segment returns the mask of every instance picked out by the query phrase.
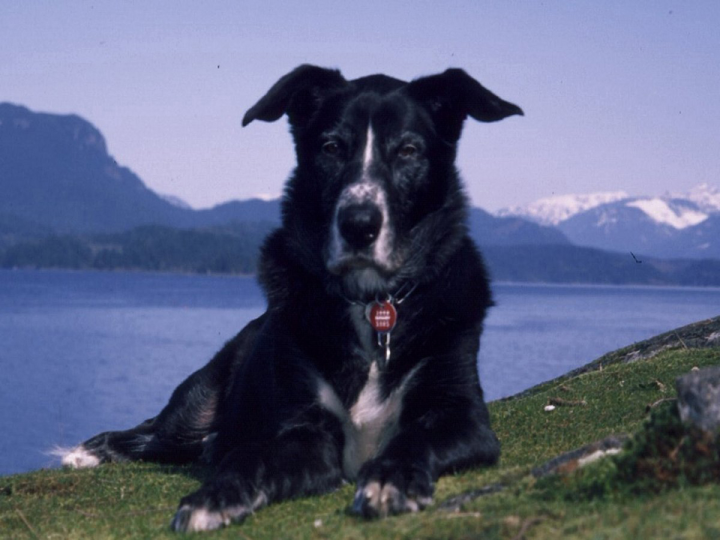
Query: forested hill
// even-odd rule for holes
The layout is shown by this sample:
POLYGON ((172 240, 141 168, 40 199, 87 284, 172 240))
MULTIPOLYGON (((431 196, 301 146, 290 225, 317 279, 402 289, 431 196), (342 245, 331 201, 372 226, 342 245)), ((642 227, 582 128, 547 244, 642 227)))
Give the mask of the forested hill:
MULTIPOLYGON (((276 225, 268 222, 235 223, 221 227, 185 230, 159 226, 145 226, 122 233, 87 235, 54 235, 18 243, 0 252, 0 268, 65 268, 83 270, 130 270, 199 273, 253 274, 256 270, 259 248, 264 238, 276 225)), ((720 286, 720 261, 636 259, 629 255, 567 245, 496 245, 484 245, 482 249, 493 280, 538 283, 573 283, 711 286, 720 286)))

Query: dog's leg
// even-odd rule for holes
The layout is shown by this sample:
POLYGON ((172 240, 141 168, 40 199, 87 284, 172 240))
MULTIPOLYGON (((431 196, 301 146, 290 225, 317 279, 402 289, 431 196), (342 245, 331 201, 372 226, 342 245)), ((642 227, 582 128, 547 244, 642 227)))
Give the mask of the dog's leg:
POLYGON ((499 442, 485 421, 477 421, 487 415, 486 411, 479 411, 479 415, 465 409, 459 408, 455 410, 446 410, 439 414, 429 414, 404 428, 396 435, 380 455, 364 464, 358 475, 358 486, 352 508, 354 513, 367 517, 384 517, 405 512, 417 512, 432 503, 434 483, 441 474, 474 465, 490 465, 495 463, 499 456, 499 442))
POLYGON ((242 521, 256 510, 272 502, 299 496, 323 493, 338 488, 342 481, 341 460, 339 445, 339 426, 335 435, 322 426, 323 418, 308 415, 298 427, 283 431, 273 441, 241 445, 232 450, 221 463, 217 475, 197 491, 183 498, 171 525, 172 530, 180 532, 211 530, 242 521))
POLYGON ((107 462, 142 460, 170 463, 188 463, 200 457, 203 452, 205 441, 211 438, 219 407, 226 393, 228 382, 253 343, 257 333, 264 320, 264 316, 251 322, 232 340, 225 345, 209 363, 186 379, 173 393, 168 403, 158 416, 150 419, 129 430, 105 432, 95 436, 62 455, 62 464, 74 468, 92 467, 107 462))
POLYGON ((97 435, 77 446, 61 453, 61 459, 62 465, 74 468, 84 468, 93 467, 106 462, 118 462, 141 458, 133 458, 135 454, 142 452, 145 445, 153 439, 156 417, 147 420, 134 428, 125 431, 105 432, 97 435))

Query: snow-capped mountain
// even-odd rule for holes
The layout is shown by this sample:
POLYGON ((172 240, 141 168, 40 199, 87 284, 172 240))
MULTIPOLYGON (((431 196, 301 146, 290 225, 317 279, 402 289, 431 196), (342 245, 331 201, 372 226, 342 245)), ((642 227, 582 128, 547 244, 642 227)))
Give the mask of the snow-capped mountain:
POLYGON ((546 224, 553 224, 575 244, 615 251, 628 251, 661 257, 720 258, 720 190, 707 184, 701 184, 684 193, 668 193, 658 196, 632 197, 623 192, 555 196, 539 200, 522 207, 515 207, 501 210, 497 214, 501 216, 515 216, 546 224))
POLYGON ((671 198, 682 199, 686 199, 696 204, 700 210, 709 214, 720 212, 720 189, 705 183, 693 187, 689 192, 682 194, 674 194, 671 198))
POLYGON ((653 247, 675 237, 679 230, 666 223, 655 220, 642 209, 630 203, 635 201, 624 200, 599 206, 576 215, 558 224, 557 228, 565 234, 573 244, 613 251, 620 251, 659 256, 653 247))
POLYGON ((496 214, 499 217, 520 217, 531 220, 543 225, 555 225, 577 214, 604 204, 610 203, 629 198, 628 194, 623 191, 576 195, 560 195, 543 198, 524 206, 515 206, 499 210, 496 214))
POLYGON ((681 199, 645 198, 638 198, 624 203, 627 208, 637 208, 649 217, 654 222, 660 224, 667 225, 678 230, 693 226, 703 222, 708 218, 708 214, 701 211, 696 204, 690 201, 681 199))

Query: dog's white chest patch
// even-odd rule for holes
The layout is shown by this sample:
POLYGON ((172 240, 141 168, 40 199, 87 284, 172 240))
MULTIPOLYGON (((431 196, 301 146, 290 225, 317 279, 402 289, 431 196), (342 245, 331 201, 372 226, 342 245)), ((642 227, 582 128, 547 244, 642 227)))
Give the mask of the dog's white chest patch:
POLYGON ((373 361, 367 381, 354 405, 350 409, 350 426, 352 430, 351 444, 345 444, 343 459, 344 470, 349 476, 354 477, 363 463, 381 451, 395 432, 402 405, 402 392, 393 392, 386 399, 382 399, 378 368, 377 363, 373 361))
POLYGON ((399 386, 383 400, 381 388, 381 375, 375 362, 372 362, 367 381, 356 401, 348 410, 344 407, 334 390, 324 379, 318 378, 318 399, 321 405, 337 416, 342 423, 345 440, 343 451, 343 469, 347 478, 354 479, 362 464, 379 454, 395 433, 402 408, 402 402, 407 384, 417 370, 417 367, 407 375, 399 386))

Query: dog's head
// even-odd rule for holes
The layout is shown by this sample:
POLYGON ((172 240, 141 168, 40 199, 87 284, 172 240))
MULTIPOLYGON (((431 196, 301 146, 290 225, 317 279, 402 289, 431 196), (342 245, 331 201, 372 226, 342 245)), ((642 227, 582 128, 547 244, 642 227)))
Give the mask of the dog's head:
POLYGON ((461 242, 465 232, 465 197, 454 166, 456 147, 466 117, 489 123, 523 111, 490 92, 460 69, 450 69, 441 74, 420 78, 408 83, 381 74, 348 81, 337 71, 304 64, 279 80, 258 103, 246 112, 243 126, 255 120, 274 121, 287 113, 295 143, 298 167, 287 184, 283 207, 283 226, 292 254, 306 269, 325 280, 331 288, 342 287, 344 294, 358 298, 392 291, 404 282, 429 280, 461 242))

